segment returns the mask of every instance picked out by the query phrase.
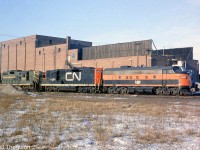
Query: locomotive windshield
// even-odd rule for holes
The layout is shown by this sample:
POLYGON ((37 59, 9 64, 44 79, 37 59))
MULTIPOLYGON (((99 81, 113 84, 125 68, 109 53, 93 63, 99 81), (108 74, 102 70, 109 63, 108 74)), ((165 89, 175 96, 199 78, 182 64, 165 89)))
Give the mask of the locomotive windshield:
POLYGON ((174 74, 175 73, 187 73, 185 69, 181 67, 177 66, 173 67, 174 74))

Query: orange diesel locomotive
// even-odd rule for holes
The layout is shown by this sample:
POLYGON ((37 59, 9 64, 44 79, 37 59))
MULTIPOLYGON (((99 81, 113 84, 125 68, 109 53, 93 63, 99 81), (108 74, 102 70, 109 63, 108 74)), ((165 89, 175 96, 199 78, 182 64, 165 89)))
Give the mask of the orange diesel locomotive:
POLYGON ((129 93, 153 93, 159 95, 187 95, 191 93, 190 91, 191 85, 191 79, 189 75, 183 68, 178 66, 160 67, 133 67, 123 66, 125 67, 117 68, 109 68, 104 70, 103 73, 103 92, 112 93, 122 93, 120 94, 129 93))

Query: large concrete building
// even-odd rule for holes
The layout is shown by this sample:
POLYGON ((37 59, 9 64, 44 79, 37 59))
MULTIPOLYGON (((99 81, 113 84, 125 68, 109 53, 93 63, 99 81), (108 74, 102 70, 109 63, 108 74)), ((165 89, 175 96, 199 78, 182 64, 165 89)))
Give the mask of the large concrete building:
POLYGON ((194 80, 198 81, 199 70, 198 61, 193 59, 193 47, 171 49, 157 50, 152 50, 152 40, 147 40, 113 44, 97 46, 92 46, 92 42, 71 39, 71 37, 61 38, 51 37, 49 36, 33 35, 25 37, 1 42, 0 45, 0 70, 1 72, 9 70, 38 70, 43 71, 55 69, 65 69, 70 67, 66 64, 69 62, 76 67, 84 67, 88 66, 93 67, 102 67, 104 68, 126 66, 164 66, 173 65, 175 60, 180 60, 185 62, 185 66, 193 72, 194 80))

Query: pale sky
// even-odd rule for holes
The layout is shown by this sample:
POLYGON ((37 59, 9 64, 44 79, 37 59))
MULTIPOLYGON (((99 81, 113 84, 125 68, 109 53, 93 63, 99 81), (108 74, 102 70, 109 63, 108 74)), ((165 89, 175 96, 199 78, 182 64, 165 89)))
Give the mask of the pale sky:
POLYGON ((93 42, 93 45, 99 45, 134 41, 152 39, 156 45, 158 49, 169 48, 194 47, 194 59, 200 60, 200 0, 70 0, 0 0, 0 41, 3 41, 15 38, 27 36, 35 34, 45 35, 65 38, 67 35, 72 37, 73 39, 84 40, 93 42))

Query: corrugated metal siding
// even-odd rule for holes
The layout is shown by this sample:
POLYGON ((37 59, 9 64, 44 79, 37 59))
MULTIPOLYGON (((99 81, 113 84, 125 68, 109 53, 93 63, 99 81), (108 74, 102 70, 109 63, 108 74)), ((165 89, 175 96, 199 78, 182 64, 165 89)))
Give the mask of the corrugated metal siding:
POLYGON ((131 56, 144 55, 146 54, 146 50, 151 50, 152 48, 152 40, 147 40, 143 41, 131 42, 125 43, 121 43, 108 45, 96 46, 83 48, 82 53, 82 60, 100 59, 103 58, 111 58, 120 57, 131 56))
POLYGON ((153 56, 154 55, 163 56, 168 56, 166 55, 170 56, 173 56, 174 59, 180 59, 185 60, 187 59, 192 60, 193 58, 193 48, 191 47, 185 47, 187 48, 182 48, 168 49, 158 50, 152 51, 153 56))

